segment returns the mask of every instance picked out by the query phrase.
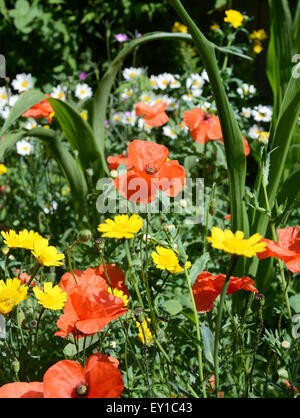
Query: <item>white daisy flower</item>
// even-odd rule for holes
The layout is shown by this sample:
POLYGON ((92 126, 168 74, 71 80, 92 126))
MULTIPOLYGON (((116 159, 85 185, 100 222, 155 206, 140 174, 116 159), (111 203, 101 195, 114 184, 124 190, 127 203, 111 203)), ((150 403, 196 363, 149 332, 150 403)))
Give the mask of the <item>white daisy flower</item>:
POLYGON ((121 94, 121 98, 125 100, 126 100, 133 96, 134 92, 134 90, 130 89, 125 89, 121 94))
POLYGON ((177 109, 179 105, 178 100, 177 100, 174 98, 168 97, 167 101, 166 101, 168 106, 168 110, 173 110, 177 109))
POLYGON ((170 86, 172 89, 181 87, 181 84, 179 80, 177 79, 181 77, 177 74, 175 74, 173 79, 174 80, 170 82, 170 86))
POLYGON ((261 105, 257 105, 252 111, 252 116, 253 116, 255 121, 260 122, 270 122, 272 119, 273 112, 272 107, 268 106, 261 105))
POLYGON ((21 96, 17 95, 13 95, 9 97, 9 103, 8 103, 10 107, 13 107, 19 98, 21 96))
POLYGON ((126 111, 123 116, 122 121, 124 124, 128 124, 132 126, 134 126, 136 121, 136 116, 134 112, 126 111))
POLYGON ((250 129, 248 133, 249 137, 253 139, 257 139, 264 130, 261 126, 255 125, 253 125, 250 129))
POLYGON ((201 93, 197 95, 200 95, 202 92, 202 88, 204 84, 204 80, 202 78, 199 74, 192 74, 187 78, 186 83, 186 87, 189 89, 200 91, 201 91, 201 93))
POLYGON ((207 73, 205 69, 204 69, 201 74, 201 77, 204 81, 209 82, 209 78, 207 73))
POLYGON ((154 97, 152 93, 150 92, 146 92, 144 93, 140 96, 140 100, 144 103, 150 105, 153 103, 154 99, 154 97))
POLYGON ((16 79, 13 80, 12 83, 13 88, 19 92, 19 93, 22 92, 30 90, 33 86, 33 79, 31 74, 29 74, 21 73, 16 76, 16 79))
POLYGON ((211 103, 206 101, 205 101, 201 107, 202 110, 206 112, 208 112, 211 107, 211 103))
POLYGON ((156 104, 162 102, 162 101, 168 103, 168 102, 170 98, 168 95, 157 95, 153 100, 153 104, 156 104))
POLYGON ((184 122, 181 122, 177 124, 177 126, 179 130, 185 132, 186 134, 189 130, 187 126, 186 126, 184 122))
POLYGON ((252 114, 252 112, 251 108, 247 107, 242 107, 241 115, 247 118, 250 118, 252 114))
POLYGON ((187 93, 183 95, 182 98, 184 101, 189 102, 193 101, 195 97, 192 93, 187 93))
POLYGON ((111 119, 114 125, 115 124, 122 123, 123 119, 123 114, 121 113, 117 113, 113 114, 113 115, 111 119))
POLYGON ((5 87, 0 87, 0 108, 3 108, 6 104, 7 106, 9 98, 11 95, 11 93, 10 89, 6 89, 5 87))
POLYGON ((252 85, 246 84, 248 83, 243 83, 242 86, 237 89, 237 93, 239 94, 241 98, 250 97, 252 97, 256 92, 256 88, 252 85))
POLYGON ((17 153, 22 156, 30 155, 33 152, 34 148, 32 144, 25 140, 21 140, 16 143, 16 145, 17 153))
POLYGON ((150 133, 153 127, 149 125, 145 122, 143 118, 139 118, 138 121, 138 128, 141 130, 143 130, 147 132, 148 133, 150 133))
POLYGON ((51 213, 57 209, 58 205, 59 204, 55 201, 52 201, 51 204, 47 203, 44 208, 44 210, 43 208, 44 213, 48 214, 51 213))
POLYGON ((158 74, 157 80, 157 84, 161 90, 165 90, 166 88, 170 86, 170 84, 174 82, 175 79, 173 75, 169 73, 164 73, 159 75, 158 74))
POLYGON ((122 73, 123 77, 127 80, 131 80, 136 78, 143 74, 145 70, 143 68, 139 68, 129 67, 130 68, 125 68, 122 73))
POLYGON ((54 87, 51 93, 51 96, 54 98, 59 99, 63 101, 67 100, 66 99, 66 88, 61 86, 62 85, 56 85, 58 86, 54 87))
POLYGON ((31 118, 28 118, 25 124, 25 128, 29 130, 33 129, 37 127, 38 127, 38 125, 35 119, 31 118))
POLYGON ((75 96, 79 99, 84 99, 90 97, 92 97, 92 90, 87 84, 83 83, 83 84, 80 83, 76 85, 75 92, 75 96))
POLYGON ((159 87, 157 81, 157 76, 151 75, 150 78, 150 84, 151 88, 153 88, 155 90, 159 89, 159 87))
POLYGON ((168 125, 167 126, 163 126, 163 134, 166 136, 170 137, 172 139, 177 139, 177 135, 175 131, 168 125))
POLYGON ((0 114, 2 118, 6 120, 10 112, 11 108, 7 106, 6 106, 0 110, 0 114))

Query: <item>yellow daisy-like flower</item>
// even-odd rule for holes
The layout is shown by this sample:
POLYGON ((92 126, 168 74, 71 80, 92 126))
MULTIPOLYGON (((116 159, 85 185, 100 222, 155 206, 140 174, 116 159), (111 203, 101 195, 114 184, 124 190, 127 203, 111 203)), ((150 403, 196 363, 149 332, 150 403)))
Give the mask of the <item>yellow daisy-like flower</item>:
POLYGON ((211 233, 211 237, 207 237, 207 239, 211 244, 214 248, 223 250, 231 254, 235 254, 240 256, 251 257, 255 256, 258 253, 265 251, 266 247, 266 242, 260 242, 262 236, 257 233, 253 235, 248 239, 244 239, 244 232, 240 231, 236 231, 234 234, 231 230, 226 230, 224 231, 217 227, 213 227, 211 233))
POLYGON ((45 308, 53 310, 62 310, 67 299, 67 292, 62 291, 62 289, 57 285, 53 287, 53 282, 45 282, 43 285, 43 291, 37 286, 33 287, 33 291, 39 303, 45 308))
POLYGON ((260 41, 255 41, 253 46, 253 50, 256 54, 260 54, 261 53, 263 49, 262 44, 260 41))
POLYGON ((129 239, 134 237, 134 234, 138 232, 143 226, 143 221, 137 214, 133 214, 130 218, 127 214, 125 214, 114 216, 114 220, 110 219, 106 219, 104 223, 98 225, 98 231, 103 233, 102 237, 104 237, 120 239, 124 238, 129 239))
POLYGON ((4 239, 4 243, 10 248, 18 248, 21 246, 21 242, 18 234, 14 230, 10 230, 6 232, 5 231, 1 231, 1 234, 4 239))
POLYGON ((127 294, 126 296, 123 291, 116 288, 107 287, 107 291, 116 297, 123 299, 124 305, 125 306, 127 306, 129 301, 127 294))
POLYGON ((83 111, 80 113, 80 114, 85 121, 87 121, 87 112, 83 111))
MULTIPOLYGON (((152 251, 151 256, 157 268, 163 270, 167 270, 172 273, 179 273, 184 271, 184 267, 180 266, 178 256, 177 257, 178 251, 176 254, 173 250, 165 248, 160 246, 156 246, 156 252, 152 251)), ((188 261, 186 264, 186 268, 190 268, 192 264, 188 261)))
POLYGON ((18 235, 19 235, 20 246, 25 249, 32 250, 34 249, 34 244, 36 241, 40 241, 44 240, 48 245, 48 240, 47 240, 37 233, 32 230, 29 231, 25 229, 21 231, 20 231, 18 235))
POLYGON ((176 21, 173 26, 171 31, 174 32, 179 32, 187 34, 188 33, 188 29, 187 26, 186 26, 181 23, 176 21))
POLYGON ((215 23, 211 25, 210 28, 211 30, 216 31, 221 27, 217 24, 215 23))
POLYGON ((18 305, 19 303, 27 298, 28 287, 24 285, 21 285, 21 281, 17 278, 7 279, 5 284, 4 280, 0 280, 0 314, 4 315, 8 313, 12 310, 14 306, 18 305))
POLYGON ((255 30, 250 34, 250 38, 254 40, 262 41, 267 39, 268 37, 268 36, 264 29, 258 29, 260 30, 255 30))
POLYGON ((150 345, 152 344, 152 334, 149 327, 148 326, 148 322, 151 322, 150 318, 147 317, 142 323, 141 323, 134 318, 136 325, 138 329, 138 336, 140 340, 143 344, 150 345))
POLYGON ((47 266, 58 266, 63 264, 60 260, 64 259, 65 258, 64 254, 59 254, 57 253, 57 249, 53 246, 48 246, 48 240, 44 239, 40 240, 36 240, 34 243, 34 249, 31 251, 34 256, 37 260, 39 264, 47 266))
POLYGON ((4 164, 0 164, 0 175, 6 174, 7 172, 7 168, 4 164))
POLYGON ((242 24, 244 17, 240 12, 232 9, 225 11, 226 17, 224 18, 224 22, 226 22, 231 23, 234 28, 237 28, 242 25, 242 24))

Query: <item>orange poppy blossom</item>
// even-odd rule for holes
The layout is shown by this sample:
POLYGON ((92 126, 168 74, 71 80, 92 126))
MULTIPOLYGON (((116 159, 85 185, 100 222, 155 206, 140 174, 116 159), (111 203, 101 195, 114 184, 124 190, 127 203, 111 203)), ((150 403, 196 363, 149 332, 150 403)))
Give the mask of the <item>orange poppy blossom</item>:
POLYGON ((62 278, 59 285, 63 291, 67 292, 67 300, 64 307, 64 312, 57 321, 57 325, 59 329, 54 335, 65 338, 70 333, 79 338, 85 335, 92 335, 102 330, 108 323, 126 313, 127 309, 125 308, 123 298, 115 296, 108 291, 109 286, 97 269, 88 269, 84 271, 75 270, 74 273, 77 281, 77 285, 72 274, 66 273, 62 278))
POLYGON ((31 383, 23 382, 17 382, 13 383, 9 383, 4 385, 0 387, 0 398, 44 398, 43 391, 43 383, 39 382, 29 382, 31 383))
MULTIPOLYGON (((54 114, 54 110, 47 100, 48 99, 45 99, 40 102, 36 104, 21 115, 24 117, 30 117, 35 119, 44 118, 48 118, 48 122, 51 123, 52 119, 51 114, 54 114)), ((51 97, 51 95, 47 94, 46 95, 47 97, 51 97)))
POLYGON ((49 368, 45 373, 43 378, 43 382, 30 382, 32 383, 20 382, 10 383, 0 387, 0 398, 119 398, 124 388, 122 375, 118 369, 119 361, 114 358, 104 354, 96 353, 89 357, 84 367, 75 361, 71 360, 63 360, 58 362, 49 368))
POLYGON ((220 122, 218 117, 214 114, 210 114, 205 112, 201 109, 196 107, 189 111, 184 111, 183 115, 183 119, 185 124, 189 130, 193 140, 198 143, 204 144, 211 140, 221 139, 222 133, 220 122))
MULTIPOLYGON (((18 276, 19 280, 20 278, 21 285, 26 284, 30 281, 31 277, 31 276, 26 273, 20 273, 18 276)), ((34 280, 32 280, 30 284, 32 287, 35 286, 34 280)), ((19 273, 19 269, 17 269, 18 274, 19 273)))
POLYGON ((180 165, 177 160, 168 160, 169 151, 165 146, 150 141, 134 140, 129 144, 128 151, 128 157, 132 163, 132 168, 114 180, 114 183, 119 193, 127 199, 136 202, 146 204, 152 202, 155 198, 157 193, 157 189, 161 190, 166 194, 171 197, 177 196, 180 191, 183 187, 185 183, 186 173, 184 167, 180 165))
POLYGON ((163 125, 169 121, 169 118, 165 112, 166 109, 167 111, 167 103, 163 101, 160 102, 150 106, 142 102, 138 102, 135 107, 137 116, 143 116, 145 123, 153 127, 157 127, 163 125))
POLYGON ((116 156, 111 156, 107 157, 108 166, 109 170, 116 170, 121 164, 125 164, 127 168, 128 169, 132 168, 132 164, 127 155, 127 153, 123 153, 116 156))
MULTIPOLYGON (((204 313, 211 311, 213 308, 213 304, 218 295, 222 294, 221 293, 226 275, 224 274, 213 275, 206 271, 202 271, 197 277, 192 287, 194 298, 196 305, 197 311, 204 313)), ((241 289, 254 292, 258 292, 258 290, 253 286, 254 282, 251 278, 247 277, 238 278, 231 276, 226 294, 230 295, 241 289)))
POLYGON ((293 227, 289 227, 282 229, 278 229, 278 242, 263 238, 261 241, 267 244, 266 250, 264 252, 257 254, 259 259, 262 259, 270 257, 276 257, 282 260, 290 271, 294 273, 300 273, 300 226, 293 227))

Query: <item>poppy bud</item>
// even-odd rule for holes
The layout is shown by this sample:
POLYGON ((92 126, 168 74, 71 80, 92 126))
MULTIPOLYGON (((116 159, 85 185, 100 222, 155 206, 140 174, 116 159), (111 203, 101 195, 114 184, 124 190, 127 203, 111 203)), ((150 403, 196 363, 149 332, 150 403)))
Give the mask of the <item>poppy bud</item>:
POLYGON ((286 349, 288 349, 290 347, 290 343, 287 341, 283 341, 281 344, 282 347, 286 349))
POLYGON ((134 316, 137 317, 143 313, 143 312, 142 308, 139 307, 135 309, 134 312, 134 316))
POLYGON ((217 210, 217 203, 215 199, 212 199, 209 209, 209 214, 212 216, 214 216, 217 210))
POLYGON ((263 306, 265 302, 265 296, 263 294, 259 293, 258 292, 255 296, 255 298, 258 302, 261 305, 259 306, 263 306))
POLYGON ((90 230, 86 229, 84 230, 82 230, 78 233, 77 240, 81 242, 86 242, 90 240, 92 236, 92 234, 90 230))
POLYGON ((105 239, 103 238, 99 238, 95 240, 95 243, 99 251, 102 252, 103 248, 104 250, 105 243, 105 239))
POLYGON ((13 370, 14 370, 15 373, 18 373, 20 369, 20 364, 18 360, 14 360, 11 365, 13 370))
POLYGON ((86 169, 86 173, 91 177, 93 176, 94 172, 95 171, 91 168, 87 168, 89 169, 86 169))

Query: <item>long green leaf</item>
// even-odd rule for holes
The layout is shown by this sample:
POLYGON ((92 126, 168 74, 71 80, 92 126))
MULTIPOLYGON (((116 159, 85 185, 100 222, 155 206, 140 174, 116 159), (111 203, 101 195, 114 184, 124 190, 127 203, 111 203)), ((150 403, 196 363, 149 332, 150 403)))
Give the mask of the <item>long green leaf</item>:
POLYGON ((12 108, 5 122, 0 131, 0 139, 12 124, 25 112, 30 108, 37 103, 41 101, 45 98, 44 94, 38 90, 32 90, 25 92, 21 95, 12 108))
POLYGON ((243 199, 245 186, 246 166, 246 162, 242 137, 241 133, 232 109, 226 95, 224 86, 219 72, 215 55, 215 48, 205 37, 190 17, 179 0, 170 0, 171 5, 175 8, 182 22, 187 25, 191 34, 209 78, 219 115, 223 134, 227 163, 229 174, 231 206, 230 204, 232 226, 233 230, 243 230, 247 236, 249 229, 248 219, 245 205, 243 199))
POLYGON ((61 128, 65 135, 73 150, 76 149, 78 152, 79 160, 85 173, 87 169, 93 169, 93 177, 96 181, 103 176, 106 165, 102 151, 96 142, 93 132, 89 124, 87 123, 76 109, 67 103, 57 99, 49 98, 48 100, 55 112, 55 115, 59 123, 61 128))
POLYGON ((0 161, 3 161, 7 153, 16 143, 18 141, 22 138, 28 135, 28 131, 24 129, 21 129, 21 130, 9 132, 1 142, 0 145, 0 161))

